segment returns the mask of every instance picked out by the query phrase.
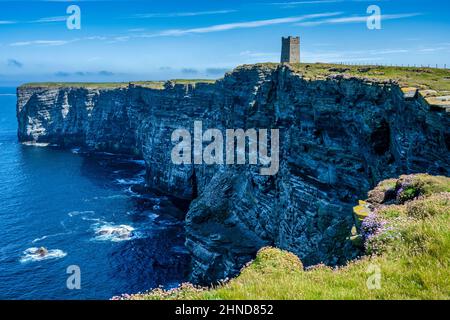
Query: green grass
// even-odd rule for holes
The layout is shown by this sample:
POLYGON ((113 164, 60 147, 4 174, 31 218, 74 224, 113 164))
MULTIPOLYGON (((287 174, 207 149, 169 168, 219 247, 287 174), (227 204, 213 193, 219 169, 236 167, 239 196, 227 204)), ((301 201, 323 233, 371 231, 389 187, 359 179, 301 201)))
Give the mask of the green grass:
POLYGON ((289 252, 274 248, 262 248, 254 260, 246 266, 236 278, 212 288, 197 288, 189 284, 183 284, 180 288, 167 291, 157 289, 145 294, 139 294, 126 297, 133 299, 450 299, 450 192, 450 179, 445 177, 433 177, 425 175, 403 176, 394 184, 392 179, 378 186, 386 191, 390 188, 397 188, 400 184, 413 182, 425 187, 417 197, 402 204, 373 203, 377 215, 386 222, 388 228, 372 237, 371 244, 376 244, 379 249, 377 255, 367 256, 349 263, 345 266, 334 269, 321 265, 305 269, 298 258, 289 252), (367 286, 367 282, 371 283, 377 268, 380 272, 380 288, 371 289, 367 286))
POLYGON ((172 79, 174 80, 169 80, 176 83, 177 84, 192 84, 203 83, 207 83, 211 84, 216 82, 216 80, 212 79, 172 79))
POLYGON ((362 77, 371 78, 379 80, 397 80, 401 86, 408 87, 416 87, 419 89, 430 89, 438 91, 450 91, 450 70, 446 69, 429 68, 407 67, 367 66, 352 66, 328 64, 294 64, 294 68, 299 72, 311 77, 324 76, 334 73, 342 73, 357 77, 362 77))
MULTIPOLYGON (((418 67, 402 67, 392 66, 394 67, 369 65, 361 66, 348 65, 317 63, 299 63, 290 65, 297 72, 301 74, 307 79, 316 80, 324 79, 328 76, 335 74, 340 74, 362 78, 366 78, 375 81, 380 81, 394 80, 398 82, 401 87, 415 87, 420 90, 432 90, 437 91, 436 95, 450 95, 450 69, 445 69, 418 67)), ((275 68, 280 64, 272 63, 263 63, 256 65, 269 68, 275 68)), ((244 68, 252 65, 243 65, 244 68)))
MULTIPOLYGON (((131 82, 45 82, 27 83, 20 86, 20 88, 81 88, 104 89, 112 89, 125 88, 129 86, 130 84, 144 87, 154 89, 164 89, 164 85, 167 81, 135 81, 131 82)), ((173 80, 169 80, 177 84, 186 84, 209 83, 213 83, 217 80, 203 79, 177 79, 173 80)))
POLYGON ((20 86, 20 88, 78 88, 114 88, 112 89, 119 88, 123 88, 127 87, 130 83, 120 82, 107 82, 103 83, 91 82, 37 82, 35 83, 27 83, 20 86))
MULTIPOLYGON (((444 69, 417 67, 397 67, 375 66, 371 65, 363 66, 343 65, 319 63, 302 63, 300 64, 291 64, 291 67, 297 72, 301 74, 307 79, 318 80, 324 79, 328 76, 335 74, 340 74, 369 79, 376 81, 396 80, 401 87, 414 87, 420 90, 433 90, 437 92, 428 95, 433 96, 450 95, 450 70, 444 69)), ((129 82, 94 83, 72 82, 44 82, 40 83, 27 83, 20 87, 71 87, 78 88, 82 87, 91 88, 119 88, 128 86, 129 82)), ((164 88, 164 81, 137 81, 132 83, 142 86, 158 89, 164 88)), ((213 83, 217 80, 203 79, 174 79, 173 82, 180 84, 213 83)), ((239 66, 236 70, 247 68, 261 67, 274 69, 278 67, 279 63, 259 63, 259 64, 239 66)))

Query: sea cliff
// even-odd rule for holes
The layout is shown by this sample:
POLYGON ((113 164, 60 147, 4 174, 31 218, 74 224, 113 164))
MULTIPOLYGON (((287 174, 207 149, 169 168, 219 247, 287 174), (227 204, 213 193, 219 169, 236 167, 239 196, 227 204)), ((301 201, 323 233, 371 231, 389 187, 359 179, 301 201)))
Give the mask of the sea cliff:
POLYGON ((433 97, 434 104, 427 97, 431 90, 420 92, 422 83, 413 88, 383 77, 373 78, 352 74, 352 70, 329 67, 326 75, 309 76, 314 64, 308 70, 282 65, 259 64, 239 67, 216 82, 191 82, 169 81, 160 86, 135 83, 115 86, 75 85, 25 85, 18 88, 17 116, 19 123, 18 139, 23 142, 58 144, 63 147, 82 147, 93 150, 132 154, 145 160, 147 171, 147 186, 191 202, 186 218, 186 245, 193 257, 192 280, 198 283, 209 283, 236 275, 242 266, 252 259, 261 247, 274 246, 295 253, 305 266, 320 263, 337 265, 357 256, 359 252, 348 239, 354 220, 352 209, 381 180, 405 174, 424 172, 446 176, 450 174, 450 116, 443 98, 433 97), (204 127, 224 130, 230 128, 276 128, 280 130, 280 169, 275 176, 260 176, 258 168, 247 165, 174 165, 170 158, 172 146, 171 133, 178 128, 192 128, 195 120, 201 120, 204 127))

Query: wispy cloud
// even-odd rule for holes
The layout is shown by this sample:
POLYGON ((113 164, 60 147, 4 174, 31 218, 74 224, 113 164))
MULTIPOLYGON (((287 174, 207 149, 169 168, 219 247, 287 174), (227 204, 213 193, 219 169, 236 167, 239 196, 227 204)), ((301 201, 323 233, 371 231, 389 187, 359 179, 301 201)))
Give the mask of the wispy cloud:
POLYGON ((108 40, 108 37, 102 36, 88 36, 86 37, 78 38, 74 38, 67 40, 37 40, 23 41, 10 43, 9 46, 17 47, 28 46, 61 46, 85 40, 88 41, 101 41, 108 40))
POLYGON ((243 51, 239 53, 239 56, 247 57, 252 58, 271 58, 279 55, 279 53, 277 52, 255 52, 247 50, 248 51, 243 51))
POLYGON ((439 51, 445 50, 448 48, 442 47, 435 47, 431 48, 423 48, 418 50, 419 52, 424 53, 431 53, 439 51))
POLYGON ((34 46, 60 46, 75 42, 82 40, 98 40, 107 41, 107 43, 114 43, 127 41, 136 38, 145 38, 171 36, 179 36, 191 34, 199 34, 224 31, 237 29, 256 28, 275 25, 294 23, 302 21, 321 18, 332 17, 342 14, 342 12, 327 12, 323 13, 318 13, 299 16, 260 20, 213 25, 204 27, 184 29, 171 29, 165 30, 155 33, 134 33, 122 36, 107 37, 101 36, 94 36, 82 38, 78 38, 69 40, 39 40, 15 42, 8 45, 16 47, 36 45, 34 46))
POLYGON ((319 4, 330 3, 343 2, 343 0, 312 0, 310 1, 294 1, 288 2, 290 1, 284 2, 275 2, 269 3, 272 5, 292 6, 295 6, 309 4, 319 4))
POLYGON ((74 41, 75 40, 35 40, 31 41, 27 41, 15 42, 8 45, 13 46, 28 46, 32 45, 47 46, 59 46, 67 44, 74 41))
POLYGON ((61 22, 66 21, 67 17, 65 16, 55 16, 53 17, 45 17, 33 20, 25 21, 20 21, 4 20, 0 20, 0 25, 16 24, 29 23, 44 23, 61 22))
POLYGON ((43 23, 60 22, 68 20, 66 16, 55 16, 53 17, 46 17, 35 20, 29 21, 29 23, 43 23))
MULTIPOLYGON (((340 24, 355 23, 366 22, 369 16, 352 16, 348 17, 344 17, 338 18, 326 19, 315 21, 308 21, 294 24, 296 25, 305 27, 310 26, 328 25, 333 24, 340 24)), ((418 16, 423 14, 419 13, 403 13, 401 14, 390 14, 381 16, 381 20, 393 20, 413 17, 418 16)))
MULTIPOLYGON (((105 40, 108 38, 104 36, 88 36, 81 39, 82 40, 105 40)), ((75 38, 74 40, 76 40, 75 38)))
POLYGON ((303 51, 303 56, 306 61, 335 62, 353 62, 364 61, 373 62, 383 60, 390 60, 392 56, 400 54, 426 53, 430 53, 444 49, 446 49, 441 47, 437 48, 426 48, 423 47, 419 48, 385 48, 366 50, 354 50, 332 51, 303 51))
POLYGON ((241 22, 222 24, 215 25, 204 27, 185 29, 174 29, 163 31, 157 34, 152 34, 147 36, 176 36, 188 34, 202 33, 206 33, 248 28, 255 28, 267 26, 291 23, 294 23, 310 19, 321 18, 339 15, 342 12, 330 12, 326 13, 322 13, 299 16, 279 18, 263 20, 258 20, 245 22, 241 22))
POLYGON ((152 13, 138 14, 134 15, 134 17, 141 18, 161 18, 182 17, 190 17, 194 16, 211 15, 224 14, 236 12, 236 10, 217 10, 213 11, 209 11, 187 12, 181 12, 159 13, 152 13))
POLYGON ((298 6, 307 5, 313 5, 328 4, 332 3, 353 2, 372 2, 391 1, 389 0, 307 0, 303 1, 294 1, 276 2, 272 2, 267 4, 272 5, 280 6, 283 8, 290 8, 298 6))
POLYGON ((131 32, 143 32, 147 29, 143 28, 132 28, 134 29, 129 29, 126 31, 131 32))

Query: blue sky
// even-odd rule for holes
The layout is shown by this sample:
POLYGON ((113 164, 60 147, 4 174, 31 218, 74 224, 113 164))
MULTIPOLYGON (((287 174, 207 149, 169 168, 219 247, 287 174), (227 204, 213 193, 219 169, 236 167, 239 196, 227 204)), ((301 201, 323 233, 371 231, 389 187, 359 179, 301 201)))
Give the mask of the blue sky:
POLYGON ((273 61, 278 62, 282 36, 297 35, 301 37, 301 59, 305 62, 341 62, 356 63, 450 65, 450 1, 432 0, 425 1, 409 0, 257 0, 244 2, 235 0, 181 1, 67 1, 63 0, 43 1, 0 1, 0 84, 13 84, 32 81, 116 81, 149 80, 176 78, 219 78, 226 71, 240 64, 273 61), (382 9, 382 30, 369 30, 366 25, 367 7, 374 4, 382 9), (81 30, 69 30, 66 26, 66 8, 73 3, 81 8, 81 30))

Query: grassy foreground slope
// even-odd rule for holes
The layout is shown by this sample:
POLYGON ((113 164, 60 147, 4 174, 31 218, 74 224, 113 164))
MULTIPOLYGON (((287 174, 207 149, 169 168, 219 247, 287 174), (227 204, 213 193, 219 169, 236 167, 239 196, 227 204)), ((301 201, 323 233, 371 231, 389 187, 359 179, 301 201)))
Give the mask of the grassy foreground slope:
POLYGON ((167 291, 157 289, 145 294, 127 295, 121 298, 132 299, 450 299, 450 178, 424 175, 412 175, 384 181, 371 191, 366 202, 362 202, 355 209, 356 226, 349 240, 364 246, 366 256, 351 262, 346 266, 334 269, 321 265, 305 269, 299 259, 291 253, 274 248, 262 248, 254 260, 241 270, 241 274, 234 279, 212 288, 196 288, 189 284, 183 284, 180 288, 167 291))

